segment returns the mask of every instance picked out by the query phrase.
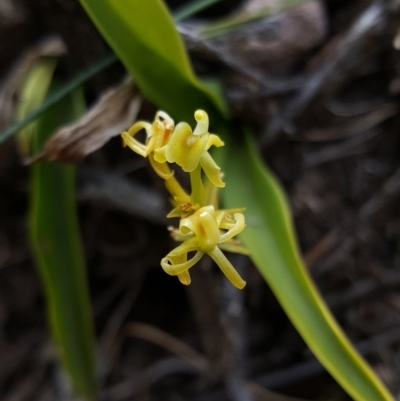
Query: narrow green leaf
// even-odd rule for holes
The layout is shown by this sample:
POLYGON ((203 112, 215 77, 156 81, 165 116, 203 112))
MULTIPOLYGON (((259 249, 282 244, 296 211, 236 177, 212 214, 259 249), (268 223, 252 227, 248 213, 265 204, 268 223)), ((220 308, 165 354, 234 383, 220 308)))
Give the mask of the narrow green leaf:
MULTIPOLYGON (((31 199, 29 225, 31 244, 36 262, 39 268, 46 295, 51 328, 60 352, 61 359, 74 384, 76 391, 88 400, 95 400, 97 388, 94 364, 94 339, 84 259, 80 239, 75 200, 75 167, 63 165, 57 162, 34 163, 31 167, 31 199)), ((79 117, 85 108, 81 90, 76 90, 55 104, 25 130, 24 139, 29 135, 33 153, 39 151, 45 141, 60 125, 68 123, 79 117)), ((54 68, 54 62, 45 62, 35 67, 31 73, 22 94, 24 114, 37 108, 43 100, 49 86, 54 68)))
POLYGON ((250 136, 247 135, 245 144, 237 148, 229 147, 226 151, 234 162, 226 164, 226 189, 222 191, 225 204, 229 207, 245 206, 247 227, 239 237, 249 251, 252 259, 273 291, 287 314, 310 348, 332 375, 355 400, 364 401, 386 401, 394 399, 373 372, 349 342, 327 308, 305 268, 298 250, 288 205, 281 188, 273 176, 263 164, 258 155, 250 136))
POLYGON ((208 7, 212 5, 222 1, 223 0, 195 0, 187 3, 183 5, 177 10, 174 13, 174 18, 176 22, 179 22, 187 18, 208 7))
POLYGON ((206 109, 212 117, 219 121, 223 112, 222 107, 222 102, 207 90, 197 79, 194 74, 181 39, 174 26, 174 22, 167 9, 161 0, 148 0, 144 2, 140 0, 80 0, 87 12, 134 79, 143 93, 161 108, 178 120, 193 121, 194 110, 200 108, 206 109))
POLYGON ((249 23, 286 10, 300 5, 310 1, 311 0, 281 0, 276 7, 268 5, 255 12, 245 12, 239 13, 225 17, 217 21, 205 24, 203 27, 199 28, 199 34, 205 39, 207 39, 223 35, 237 29, 241 26, 249 23))

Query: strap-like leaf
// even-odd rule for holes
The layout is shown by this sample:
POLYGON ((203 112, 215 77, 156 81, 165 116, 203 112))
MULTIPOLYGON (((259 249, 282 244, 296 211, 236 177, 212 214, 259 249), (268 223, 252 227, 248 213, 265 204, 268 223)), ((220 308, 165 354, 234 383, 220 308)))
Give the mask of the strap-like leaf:
POLYGON ((289 317, 310 348, 326 368, 356 401, 382 401, 392 400, 391 396, 370 368, 352 346, 330 313, 305 268, 298 250, 288 205, 280 186, 259 158, 250 136, 248 134, 244 145, 239 148, 228 148, 229 158, 235 162, 226 163, 226 187, 223 198, 228 207, 246 206, 246 219, 248 226, 239 236, 249 251, 252 259, 271 288, 289 317))
POLYGON ((173 20, 163 2, 159 0, 131 0, 127 1, 117 0, 81 0, 82 4, 98 28, 132 76, 143 93, 156 104, 176 119, 193 123, 194 110, 200 108, 206 109, 211 119, 220 121, 222 111, 222 103, 198 81, 193 72, 181 39, 175 28, 173 20))
MULTIPOLYGON (((94 339, 84 259, 80 239, 75 200, 75 167, 63 165, 57 162, 44 162, 31 165, 31 198, 29 228, 32 248, 45 289, 51 328, 60 352, 61 359, 74 384, 76 391, 88 400, 95 400, 97 388, 94 364, 94 339)), ((68 123, 79 117, 83 113, 84 105, 82 92, 76 90, 50 108, 37 120, 26 128, 23 135, 24 143, 28 143, 34 153, 41 149, 42 144, 60 125, 68 123)), ((45 61, 33 68, 22 93, 22 104, 20 117, 41 105, 51 83, 54 67, 54 61, 45 61)))

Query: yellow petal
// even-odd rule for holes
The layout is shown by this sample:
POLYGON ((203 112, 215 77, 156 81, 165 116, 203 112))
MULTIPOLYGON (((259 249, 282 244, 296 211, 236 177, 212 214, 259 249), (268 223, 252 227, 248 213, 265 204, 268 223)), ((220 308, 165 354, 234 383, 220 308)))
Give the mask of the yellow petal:
POLYGON ((224 234, 220 236, 219 243, 221 243, 226 241, 232 238, 241 232, 245 227, 245 219, 243 214, 239 213, 235 213, 234 217, 235 219, 235 223, 233 227, 224 234))
POLYGON ((203 169, 206 175, 212 184, 220 188, 226 187, 225 186, 225 184, 221 179, 220 171, 220 167, 216 164, 214 160, 211 156, 206 150, 202 155, 200 161, 201 166, 203 169))
POLYGON ((191 279, 189 271, 185 271, 184 273, 178 275, 178 278, 181 283, 188 286, 191 282, 191 279))
POLYGON ((207 252, 211 250, 219 242, 220 232, 216 221, 212 214, 206 211, 199 214, 199 218, 202 230, 201 229, 202 234, 199 238, 199 249, 203 251, 203 252, 207 252))
POLYGON ((210 134, 208 140, 206 149, 208 150, 211 146, 221 147, 224 146, 224 142, 220 139, 220 137, 214 134, 210 134))
POLYGON ((174 121, 166 112, 162 111, 158 111, 156 114, 156 118, 155 119, 163 123, 163 124, 167 130, 173 130, 174 126, 174 121))
POLYGON ((164 258, 161 261, 161 265, 163 269, 167 274, 175 276, 175 275, 179 275, 183 273, 195 265, 201 258, 204 254, 203 252, 198 251, 192 258, 185 262, 177 264, 171 264, 168 255, 164 258))
POLYGON ((179 255, 190 253, 188 252, 198 251, 199 247, 198 243, 198 239, 195 237, 189 237, 191 238, 187 239, 181 244, 168 253, 167 258, 171 256, 174 257, 181 256, 179 255))
POLYGON ((181 220, 179 227, 181 234, 186 235, 192 232, 199 238, 204 235, 204 231, 201 226, 201 223, 199 217, 200 213, 206 212, 212 214, 214 213, 214 207, 210 205, 201 208, 197 212, 190 216, 181 220))
POLYGON ((143 157, 147 157, 146 153, 147 147, 136 140, 130 136, 127 132, 120 133, 123 140, 123 147, 127 146, 136 153, 142 156, 143 157))
POLYGON ((196 128, 195 129, 193 133, 193 135, 197 136, 206 133, 208 133, 209 125, 209 120, 208 116, 206 112, 202 110, 197 110, 194 115, 197 122, 196 128))
POLYGON ((153 154, 150 154, 148 157, 150 164, 157 175, 161 178, 165 180, 169 179, 173 176, 173 172, 170 170, 169 166, 165 163, 158 163, 154 158, 153 154))
POLYGON ((129 136, 133 137, 139 132, 143 129, 146 131, 147 138, 151 136, 152 125, 148 122, 142 121, 138 121, 129 128, 128 133, 129 136))
POLYGON ((166 152, 166 158, 169 163, 175 163, 182 167, 185 172, 191 172, 197 167, 204 152, 208 141, 208 132, 198 136, 193 135, 191 127, 186 123, 182 122, 177 125, 170 138, 166 152))
POLYGON ((167 163, 166 154, 167 145, 166 145, 162 147, 154 150, 154 158, 157 162, 162 163, 167 163))
POLYGON ((236 288, 241 289, 245 287, 246 283, 241 277, 229 261, 225 256, 218 246, 215 246, 208 254, 217 264, 221 270, 229 280, 236 288))

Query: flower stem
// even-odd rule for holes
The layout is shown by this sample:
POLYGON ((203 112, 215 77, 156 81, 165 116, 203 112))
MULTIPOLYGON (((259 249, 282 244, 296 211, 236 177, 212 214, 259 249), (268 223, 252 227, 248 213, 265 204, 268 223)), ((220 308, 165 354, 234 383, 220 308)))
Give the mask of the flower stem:
POLYGON ((191 194, 193 201, 201 206, 203 206, 204 200, 204 190, 201 178, 201 168, 200 164, 199 164, 194 171, 190 172, 190 179, 192 192, 191 194))

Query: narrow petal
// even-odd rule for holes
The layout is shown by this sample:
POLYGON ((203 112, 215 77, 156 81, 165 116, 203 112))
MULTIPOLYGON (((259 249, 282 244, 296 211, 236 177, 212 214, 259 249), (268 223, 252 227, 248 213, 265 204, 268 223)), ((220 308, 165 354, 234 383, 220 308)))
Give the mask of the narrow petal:
POLYGON ((226 241, 232 238, 241 232, 245 227, 245 220, 244 215, 240 213, 237 213, 234 215, 235 219, 235 225, 228 231, 224 234, 220 236, 219 243, 225 242, 226 241))
POLYGON ((208 140, 206 149, 208 150, 211 146, 221 147, 224 146, 224 142, 221 140, 219 136, 214 134, 210 134, 208 140))
POLYGON ((174 128, 174 121, 166 112, 159 110, 156 114, 156 120, 160 121, 164 123, 166 129, 171 130, 174 128))
POLYGON ((189 271, 185 271, 185 272, 178 275, 178 278, 181 283, 188 286, 191 282, 191 279, 189 271))
POLYGON ((220 168, 216 163, 209 153, 207 151, 202 154, 200 161, 200 163, 206 175, 212 184, 220 188, 221 188, 225 187, 225 183, 221 180, 220 172, 220 168))
MULTIPOLYGON (((180 264, 186 262, 187 260, 187 255, 186 253, 178 256, 169 256, 169 260, 172 265, 180 264)), ((186 271, 182 273, 177 275, 180 282, 185 285, 189 285, 191 282, 190 273, 186 270, 186 271)))
POLYGON ((197 122, 197 124, 193 133, 193 135, 197 136, 206 133, 208 133, 209 125, 209 120, 208 116, 206 112, 202 110, 197 110, 194 115, 197 122))
POLYGON ((199 247, 198 243, 198 239, 195 237, 189 237, 191 238, 187 239, 181 244, 168 253, 167 258, 170 256, 175 257, 179 256, 183 254, 186 254, 193 251, 198 251, 198 247, 199 247))
POLYGON ((202 235, 198 238, 199 240, 200 249, 205 252, 207 252, 213 248, 214 246, 218 244, 220 235, 220 231, 218 227, 217 223, 213 215, 207 211, 203 211, 203 212, 199 214, 199 218, 202 229, 202 235))
POLYGON ((136 140, 130 136, 127 132, 120 133, 123 140, 123 146, 127 146, 136 153, 142 156, 142 157, 146 157, 147 155, 146 153, 147 147, 136 140))
POLYGON ((161 178, 165 180, 169 179, 173 176, 173 172, 170 170, 169 166, 165 163, 158 163, 154 158, 153 154, 150 154, 148 157, 150 164, 157 175, 161 178))
POLYGON ((148 122, 142 121, 138 121, 129 128, 128 132, 127 132, 129 136, 133 137, 139 132, 143 129, 146 131, 146 134, 148 138, 151 136, 151 132, 152 126, 153 125, 148 122))
POLYGON ((229 280, 236 288, 241 289, 245 287, 246 283, 241 277, 229 261, 225 256, 218 246, 215 246, 208 254, 217 264, 221 270, 229 280))
POLYGON ((185 262, 177 264, 172 265, 170 262, 168 255, 164 258, 161 261, 161 265, 163 269, 167 274, 175 276, 175 275, 179 275, 183 273, 195 265, 201 258, 204 254, 203 252, 198 251, 192 258, 185 262))

